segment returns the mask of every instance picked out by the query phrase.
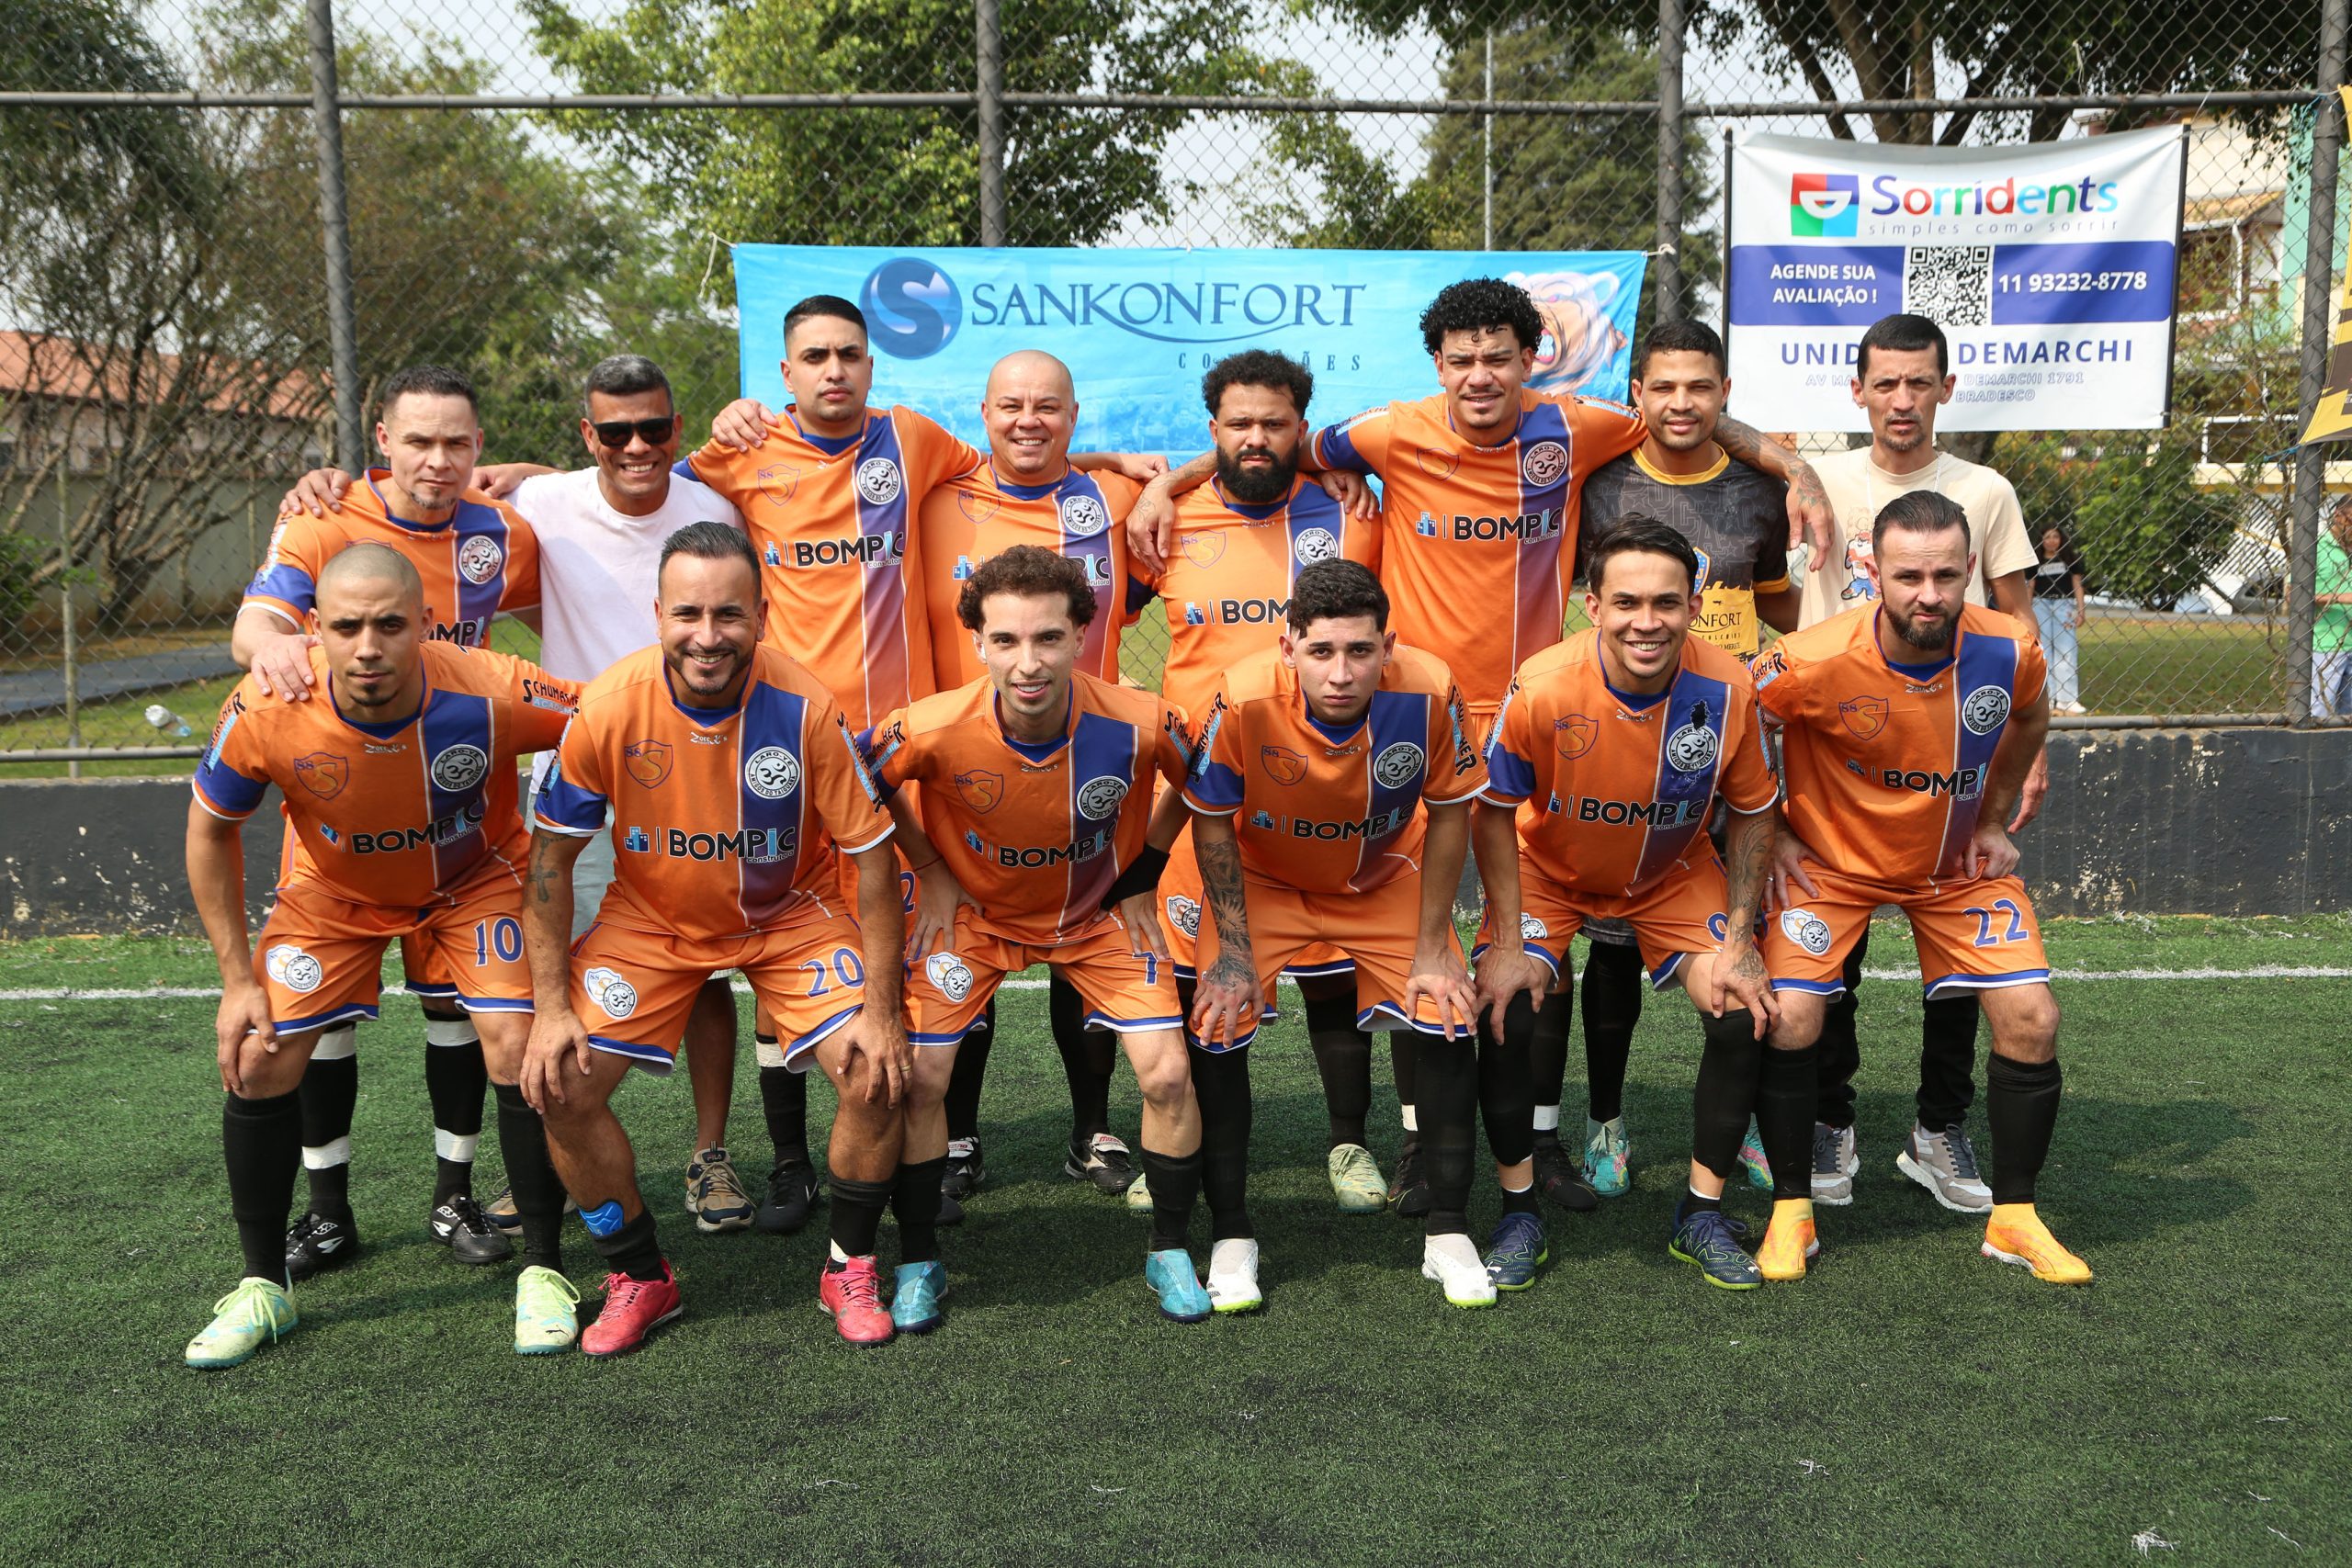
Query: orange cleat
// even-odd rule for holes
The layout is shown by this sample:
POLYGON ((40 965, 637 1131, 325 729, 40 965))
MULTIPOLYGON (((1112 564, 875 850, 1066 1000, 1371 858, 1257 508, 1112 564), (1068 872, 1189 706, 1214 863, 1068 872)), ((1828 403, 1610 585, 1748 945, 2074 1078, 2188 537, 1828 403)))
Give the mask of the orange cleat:
POLYGON ((594 1322, 580 1335, 580 1350, 592 1357, 618 1356, 640 1348, 652 1329, 678 1318, 684 1308, 674 1276, 665 1259, 663 1277, 654 1280, 639 1280, 618 1271, 608 1276, 604 1303, 594 1322))
POLYGON ((1980 1250, 1984 1257, 2030 1269, 2035 1278, 2053 1284, 2078 1285, 2090 1283, 2095 1276, 2086 1263, 2060 1245, 2039 1217, 2031 1202, 1999 1204, 1994 1206, 1980 1250))
POLYGON ((882 1303, 877 1259, 872 1255, 828 1263, 820 1277, 820 1305, 834 1317, 838 1330, 843 1339, 854 1345, 881 1345, 892 1339, 896 1332, 888 1308, 882 1303))
POLYGON ((1811 1199, 1776 1200, 1765 1239, 1754 1255, 1758 1271, 1767 1281, 1800 1280, 1805 1276, 1808 1261, 1820 1252, 1811 1199))

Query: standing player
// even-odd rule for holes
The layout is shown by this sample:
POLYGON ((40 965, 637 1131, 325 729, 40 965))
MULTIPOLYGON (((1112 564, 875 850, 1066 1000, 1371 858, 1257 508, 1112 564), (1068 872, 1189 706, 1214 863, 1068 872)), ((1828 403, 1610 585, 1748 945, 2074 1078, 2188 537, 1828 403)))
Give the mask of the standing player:
POLYGON ((1479 953, 1482 1000, 1505 1004, 1504 1031, 1522 1035, 1537 1026, 1534 998, 1563 976, 1571 936, 1596 916, 1627 920, 1656 987, 1681 986, 1700 1010, 1703 1049, 1694 1095, 1689 1194, 1677 1206, 1669 1249, 1718 1287, 1745 1290, 1761 1282, 1756 1265, 1720 1211, 1724 1187, 1753 1111, 1779 1178, 1773 1224, 1809 1215, 1809 1185, 1802 1168, 1814 1099, 1812 1044, 1766 1052, 1762 1042, 1775 1007, 1753 937, 1771 858, 1776 789, 1747 674, 1736 658, 1691 632, 1702 606, 1699 555, 1680 533, 1660 520, 1628 513, 1589 548, 1586 607, 1593 626, 1523 663, 1487 749, 1488 802, 1477 809, 1478 860, 1488 895, 1479 953), (1728 874, 1706 832, 1718 799, 1729 809, 1728 874))
MULTIPOLYGON (((657 568, 659 646, 629 656, 590 683, 538 804, 525 922, 532 971, 541 1001, 524 1069, 524 1090, 547 1118, 550 1151, 610 1271, 603 1311, 581 1341, 589 1355, 623 1354, 684 1309, 635 1179, 633 1152, 608 1100, 631 1065, 665 1075, 695 998, 715 975, 741 969, 786 1039, 786 1064, 804 1071, 812 1055, 834 1082, 832 1253, 820 1280, 820 1301, 852 1344, 883 1343, 894 1336, 892 1314, 882 1306, 875 1244, 882 1210, 910 1173, 899 1163, 906 1048, 899 993, 904 920, 883 817, 850 731, 821 685, 787 656, 762 644, 759 563, 741 532, 699 522, 670 536, 657 568), (585 838, 603 830, 609 812, 617 844, 616 878, 595 924, 573 945, 571 868, 585 838), (833 845, 863 859, 857 926, 838 908, 833 845)), ((910 1267, 922 1272, 918 1237, 937 1218, 936 1170, 926 1207, 899 1211, 910 1267)), ((935 1306, 907 1327, 934 1326, 935 1306)))
MULTIPOLYGON (((2055 1044, 2058 1018, 2035 914, 2014 869, 2018 855, 2003 827, 2047 732, 2043 654, 2017 620, 1964 603, 1976 566, 1966 512, 1951 498, 1919 490, 1888 502, 1873 524, 1871 601, 1782 640, 1754 667, 1759 703, 1783 725, 1788 828, 1796 840, 1776 872, 1779 909, 1762 949, 1781 1008, 1773 1043, 1800 1049, 1820 1036, 1827 1000, 1844 989, 1843 966, 1879 905, 1896 904, 1909 919, 1928 998, 1957 990, 1976 992, 1994 1035, 1986 1099, 1993 1149, 1992 1204, 1982 1251, 2055 1283, 2088 1283, 2092 1271, 2054 1240, 2033 1209, 2036 1179, 2047 1155, 2062 1088, 2055 1044)), ((1767 1278, 1800 1277, 1814 1239, 1811 1219, 1785 1230, 1779 1211, 1758 1261, 1767 1278)))
MULTIPOLYGON (((1469 838, 1468 809, 1487 784, 1450 675, 1442 662, 1397 644, 1379 581, 1363 564, 1329 558, 1306 568, 1293 584, 1279 647, 1245 658, 1226 672, 1204 726, 1188 799, 1208 919, 1199 939, 1199 981, 1187 1005, 1204 1140, 1204 1184, 1215 1228, 1208 1294, 1220 1313, 1260 1306, 1259 1249, 1245 1205, 1251 1107, 1247 1049, 1279 972, 1308 951, 1329 944, 1353 960, 1358 1026, 1382 1022, 1406 1032, 1418 1055, 1434 1204, 1427 1220, 1422 1271, 1458 1307, 1492 1305, 1496 1283, 1466 1233, 1476 1085, 1474 999, 1451 913, 1469 838)), ((1527 1157, 1490 1123, 1498 1168, 1527 1157)))
POLYGON ((217 1026, 220 1072, 228 1095, 222 1137, 244 1276, 186 1352, 191 1367, 230 1367, 296 1325, 284 1234, 304 1135, 296 1089, 322 1032, 344 1021, 376 1017, 383 949, 397 938, 430 959, 482 1033, 498 1094, 501 1140, 524 1203, 525 1267, 515 1292, 514 1348, 526 1354, 560 1349, 575 1337, 574 1292, 560 1272, 560 1201, 538 1122, 514 1090, 533 1003, 518 922, 525 839, 516 804, 516 758, 555 743, 572 710, 576 690, 520 660, 430 638, 422 581, 402 552, 361 541, 322 563, 311 585, 311 700, 298 702, 250 674, 226 702, 194 783, 186 851, 191 888, 223 978, 217 1026), (240 829, 275 783, 304 852, 282 885, 257 946, 248 948, 240 829))
MULTIPOLYGON (((236 618, 231 648, 263 694, 298 704, 311 698, 315 677, 304 620, 314 606, 315 584, 332 557, 354 542, 380 542, 405 556, 424 583, 424 637, 466 647, 485 647, 497 614, 535 611, 540 601, 538 550, 533 531, 510 509, 469 487, 483 442, 471 383, 453 369, 420 365, 395 373, 383 383, 374 436, 387 467, 368 471, 340 510, 321 516, 292 509, 282 517, 236 618)), ((512 1246, 481 1212, 471 1193, 471 1174, 489 1080, 477 1026, 457 1004, 456 976, 433 969, 429 946, 401 943, 406 987, 420 998, 426 1023, 425 1080, 434 1118, 436 1175, 428 1227, 462 1262, 492 1263, 511 1256, 512 1246)), ((330 1028, 317 1043, 301 1087, 303 1163, 309 1174, 309 1209, 285 1236, 288 1269, 296 1280, 350 1260, 358 1247, 348 1199, 350 1140, 357 1083, 354 1030, 344 1022, 330 1028)), ((307 849, 290 832, 281 874, 299 874, 307 849)))
POLYGON ((1212 1311, 1185 1246, 1190 1214, 1201 1180, 1200 1126, 1164 943, 1153 910, 1153 888, 1182 820, 1182 804, 1173 790, 1153 807, 1154 776, 1180 786, 1192 763, 1182 716, 1158 695, 1099 680, 1075 669, 1095 598, 1083 569, 1068 557, 1024 544, 995 556, 965 583, 961 612, 988 672, 985 678, 914 703, 884 723, 872 739, 873 768, 899 824, 920 887, 909 994, 917 1058, 907 1146, 936 1170, 947 1140, 941 1103, 959 1042, 1007 976, 1043 961, 1075 986, 1086 1003, 1085 1021, 1118 1033, 1144 1097, 1140 1159, 1154 1213, 1145 1280, 1171 1320, 1199 1322, 1212 1311))

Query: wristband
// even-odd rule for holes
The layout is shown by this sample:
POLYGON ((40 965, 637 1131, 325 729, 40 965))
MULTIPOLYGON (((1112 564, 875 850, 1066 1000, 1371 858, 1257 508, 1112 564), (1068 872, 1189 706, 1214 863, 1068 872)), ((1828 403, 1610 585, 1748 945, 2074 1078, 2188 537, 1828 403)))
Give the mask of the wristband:
POLYGON ((1170 858, 1167 852, 1154 849, 1147 845, 1114 882, 1104 897, 1101 907, 1106 909, 1128 897, 1155 890, 1161 873, 1170 858))

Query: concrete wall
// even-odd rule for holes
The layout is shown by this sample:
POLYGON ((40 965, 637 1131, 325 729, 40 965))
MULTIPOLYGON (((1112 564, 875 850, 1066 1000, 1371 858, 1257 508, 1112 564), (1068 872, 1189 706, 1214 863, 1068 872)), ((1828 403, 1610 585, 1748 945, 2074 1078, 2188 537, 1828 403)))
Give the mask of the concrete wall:
MULTIPOLYGON (((2299 914, 2352 908, 2352 728, 2308 732, 2246 728, 2189 731, 2065 731, 2050 742, 2052 790, 2042 818, 2024 837, 2023 874, 2045 914, 2115 913, 2299 914)), ((196 929, 181 864, 187 784, 175 780, 0 782, 0 873, 7 890, 7 935, 196 929)), ((276 810, 266 807, 246 825, 247 897, 255 919, 273 879, 280 830, 276 810)))

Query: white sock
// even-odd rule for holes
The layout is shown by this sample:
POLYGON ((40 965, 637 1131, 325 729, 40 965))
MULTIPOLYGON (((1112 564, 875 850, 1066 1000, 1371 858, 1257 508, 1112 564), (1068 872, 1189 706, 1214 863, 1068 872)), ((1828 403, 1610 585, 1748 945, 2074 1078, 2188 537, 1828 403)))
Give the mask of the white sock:
POLYGON ((1557 1132, 1560 1121, 1560 1106, 1556 1103, 1536 1106, 1533 1111, 1533 1127, 1536 1132, 1557 1132))
POLYGON ((1418 1125, 1414 1107, 1409 1104, 1401 1105, 1401 1117, 1403 1129, 1409 1133, 1418 1133, 1418 1125))

